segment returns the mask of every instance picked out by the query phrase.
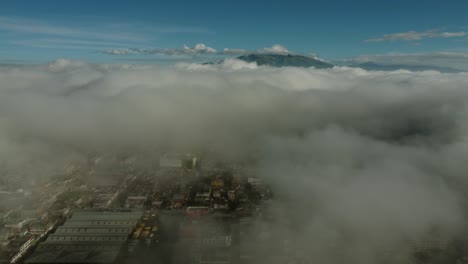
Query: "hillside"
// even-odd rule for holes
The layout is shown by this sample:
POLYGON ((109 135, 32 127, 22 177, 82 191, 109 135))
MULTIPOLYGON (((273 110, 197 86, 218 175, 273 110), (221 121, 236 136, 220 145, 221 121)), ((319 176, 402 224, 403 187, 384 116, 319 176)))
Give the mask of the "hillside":
POLYGON ((319 69, 328 68, 332 68, 334 65, 323 61, 308 57, 300 55, 295 55, 289 54, 285 55, 277 54, 252 54, 248 55, 244 55, 237 58, 237 59, 242 60, 248 62, 256 62, 258 66, 265 65, 275 67, 314 67, 319 69))

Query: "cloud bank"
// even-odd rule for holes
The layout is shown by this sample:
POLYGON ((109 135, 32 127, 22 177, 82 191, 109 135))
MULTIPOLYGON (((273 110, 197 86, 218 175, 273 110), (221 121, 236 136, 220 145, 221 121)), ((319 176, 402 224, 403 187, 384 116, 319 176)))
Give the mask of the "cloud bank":
POLYGON ((427 65, 439 67, 450 67, 463 70, 468 72, 468 53, 458 52, 436 52, 432 53, 394 53, 374 55, 363 55, 343 60, 346 63, 352 63, 356 64, 368 62, 373 62, 385 64, 394 64, 417 65, 427 65))
POLYGON ((133 48, 113 49, 109 49, 101 51, 101 53, 109 55, 118 55, 141 54, 158 54, 171 56, 172 55, 188 55, 192 56, 203 55, 242 55, 254 53, 265 54, 287 54, 292 53, 283 46, 277 44, 270 47, 254 50, 236 49, 224 48, 223 50, 219 51, 202 43, 199 43, 192 47, 185 46, 182 48, 151 48, 147 49, 143 48, 133 48))
POLYGON ((383 36, 376 38, 367 39, 366 42, 377 42, 400 41, 417 41, 430 38, 457 38, 468 37, 468 32, 463 31, 453 32, 443 32, 439 30, 431 30, 427 31, 420 32, 416 31, 412 31, 396 33, 388 34, 384 34, 383 36))
POLYGON ((273 247, 281 243, 291 243, 294 249, 290 254, 320 263, 380 263, 383 257, 392 259, 391 263, 406 263, 413 244, 436 231, 438 239, 456 239, 465 227, 468 143, 468 75, 405 71, 373 72, 344 67, 323 70, 285 67, 281 68, 259 67, 254 63, 228 60, 218 65, 181 64, 173 67, 135 65, 94 65, 68 60, 59 60, 46 65, 0 67, 0 144, 1 179, 35 184, 54 173, 60 172, 67 163, 83 160, 90 153, 147 152, 164 149, 202 150, 209 149, 228 160, 254 160, 251 170, 271 184, 278 201, 271 209, 273 214, 279 213, 269 229, 283 232, 279 239, 268 240, 273 247))

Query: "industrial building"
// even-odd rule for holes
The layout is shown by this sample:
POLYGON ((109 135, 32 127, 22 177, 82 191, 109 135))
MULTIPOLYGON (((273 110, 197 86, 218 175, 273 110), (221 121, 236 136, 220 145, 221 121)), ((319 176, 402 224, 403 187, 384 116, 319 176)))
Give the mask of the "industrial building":
POLYGON ((72 217, 69 219, 52 234, 48 236, 47 240, 39 245, 34 252, 25 262, 27 264, 50 263, 119 263, 127 253, 127 242, 129 237, 142 215, 142 211, 121 211, 117 212, 101 211, 82 211, 73 213, 72 217))
POLYGON ((189 154, 179 154, 173 153, 171 154, 166 154, 161 157, 159 161, 159 166, 162 168, 180 168, 191 169, 195 168, 199 166, 199 161, 197 157, 193 155, 189 154))

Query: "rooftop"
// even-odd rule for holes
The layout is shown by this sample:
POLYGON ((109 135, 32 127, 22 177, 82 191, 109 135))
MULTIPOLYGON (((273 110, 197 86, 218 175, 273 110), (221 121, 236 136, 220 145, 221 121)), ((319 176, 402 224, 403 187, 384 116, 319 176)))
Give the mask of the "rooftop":
POLYGON ((64 225, 58 228, 55 233, 50 235, 45 242, 40 244, 35 251, 32 256, 24 262, 28 264, 37 263, 115 263, 131 232, 142 215, 142 212, 130 212, 84 211, 82 212, 75 212, 71 218, 66 221, 64 225))

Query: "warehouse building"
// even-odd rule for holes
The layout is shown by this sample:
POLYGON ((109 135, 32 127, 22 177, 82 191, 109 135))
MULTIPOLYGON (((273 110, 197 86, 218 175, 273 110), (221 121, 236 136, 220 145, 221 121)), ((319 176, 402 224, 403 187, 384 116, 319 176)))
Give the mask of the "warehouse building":
POLYGON ((25 262, 27 264, 52 263, 118 263, 124 258, 127 251, 127 242, 132 231, 136 226, 143 212, 131 212, 83 211, 81 212, 76 212, 61 226, 42 243, 38 246, 34 252, 25 262))

